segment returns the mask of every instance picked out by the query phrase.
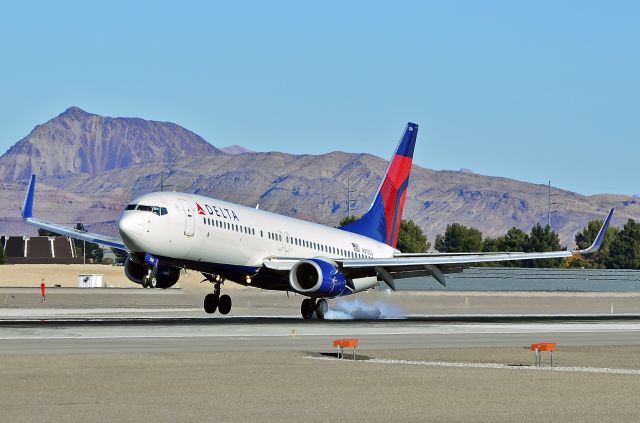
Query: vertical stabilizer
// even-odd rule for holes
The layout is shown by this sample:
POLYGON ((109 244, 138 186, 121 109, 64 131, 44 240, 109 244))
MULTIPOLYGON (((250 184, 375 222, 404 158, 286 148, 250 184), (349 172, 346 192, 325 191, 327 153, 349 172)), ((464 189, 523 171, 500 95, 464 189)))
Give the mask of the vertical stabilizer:
POLYGON ((343 230, 366 236, 396 248, 397 241, 406 195, 414 150, 419 125, 412 123, 408 123, 406 128, 369 209, 360 219, 341 228, 343 230))

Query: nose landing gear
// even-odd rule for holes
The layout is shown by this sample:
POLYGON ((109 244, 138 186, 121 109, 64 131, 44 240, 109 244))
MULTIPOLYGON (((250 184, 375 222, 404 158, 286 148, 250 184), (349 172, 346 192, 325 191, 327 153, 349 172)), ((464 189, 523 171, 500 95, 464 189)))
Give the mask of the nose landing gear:
POLYGON ((302 301, 301 308, 301 314, 303 319, 307 320, 312 318, 315 311, 315 313, 317 318, 321 320, 325 320, 325 316, 328 311, 328 304, 326 300, 322 299, 316 300, 312 298, 307 298, 302 301))
POLYGON ((147 273, 142 279, 142 288, 157 288, 157 280, 158 266, 159 264, 157 259, 147 254, 145 257, 145 262, 148 266, 147 269, 147 273))
POLYGON ((149 269, 149 271, 147 275, 143 277, 142 282, 142 287, 145 288, 156 288, 157 286, 157 279, 155 273, 152 269, 149 269))

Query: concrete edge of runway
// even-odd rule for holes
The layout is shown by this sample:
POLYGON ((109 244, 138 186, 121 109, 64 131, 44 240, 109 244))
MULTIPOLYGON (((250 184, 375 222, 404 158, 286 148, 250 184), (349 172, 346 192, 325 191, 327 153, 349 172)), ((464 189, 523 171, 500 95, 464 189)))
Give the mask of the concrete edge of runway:
POLYGON ((185 325, 248 324, 336 324, 353 322, 358 323, 396 324, 402 322, 423 323, 503 323, 526 322, 556 322, 560 321, 569 322, 600 321, 633 321, 640 320, 640 314, 578 314, 556 315, 451 315, 411 316, 404 318, 374 319, 306 320, 292 316, 266 316, 204 317, 133 317, 59 318, 34 318, 12 319, 0 319, 0 327, 53 325, 60 326, 111 325, 185 325))

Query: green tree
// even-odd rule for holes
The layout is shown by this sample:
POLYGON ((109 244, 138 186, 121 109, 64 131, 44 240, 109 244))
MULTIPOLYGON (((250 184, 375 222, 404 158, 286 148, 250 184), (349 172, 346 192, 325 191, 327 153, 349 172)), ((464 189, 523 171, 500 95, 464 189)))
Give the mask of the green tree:
POLYGON ((605 259, 605 265, 607 268, 622 269, 640 269, 640 223, 635 222, 633 219, 629 219, 618 234, 611 243, 610 247, 609 254, 605 259))
POLYGON ((447 225, 444 235, 437 235, 435 242, 435 248, 440 252, 447 252, 451 253, 464 252, 476 252, 481 251, 483 246, 482 239, 482 234, 478 229, 457 223, 447 225))
POLYGON ((523 231, 517 228, 513 227, 509 229, 505 235, 498 238, 497 243, 498 251, 507 252, 525 252, 527 246, 529 242, 529 236, 523 231))
POLYGON ((483 240, 482 247, 482 252, 497 252, 499 251, 498 246, 498 238, 486 238, 483 240))
MULTIPOLYGON (((517 228, 513 227, 507 231, 507 233, 494 239, 490 238, 486 238, 483 242, 483 252, 524 252, 528 241, 528 234, 517 228)), ((500 262, 493 262, 487 263, 484 265, 491 267, 522 267, 523 263, 520 261, 504 261, 500 262)))
POLYGON ((338 225, 338 228, 340 228, 346 225, 356 221, 360 219, 360 217, 351 215, 349 215, 342 219, 338 225))
MULTIPOLYGON (((548 225, 543 228, 538 222, 532 229, 528 237, 528 241, 525 246, 525 252, 545 252, 558 251, 563 249, 560 243, 558 234, 548 225)), ((562 259, 538 259, 536 260, 527 260, 523 263, 525 267, 543 268, 546 267, 560 267, 563 261, 562 259)))
POLYGON ((427 251, 430 247, 430 243, 427 242, 427 238, 420 227, 411 220, 402 220, 400 226, 397 245, 397 249, 404 253, 422 253, 427 251))

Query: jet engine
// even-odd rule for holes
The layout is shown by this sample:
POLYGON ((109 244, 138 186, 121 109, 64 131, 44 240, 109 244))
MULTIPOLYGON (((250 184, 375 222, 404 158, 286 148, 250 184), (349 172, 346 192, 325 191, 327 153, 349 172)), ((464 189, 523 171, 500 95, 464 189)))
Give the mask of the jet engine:
POLYGON ((334 262, 320 258, 302 260, 295 264, 290 271, 289 278, 290 286, 297 292, 311 296, 318 297, 334 297, 340 295, 344 290, 346 286, 346 278, 334 262))
MULTIPOLYGON (((176 284, 180 276, 180 268, 159 264, 158 269, 156 274, 157 288, 167 289, 176 284)), ((128 256, 124 264, 125 276, 133 282, 139 284, 143 284, 143 279, 148 273, 148 265, 140 264, 129 256, 128 256)))

